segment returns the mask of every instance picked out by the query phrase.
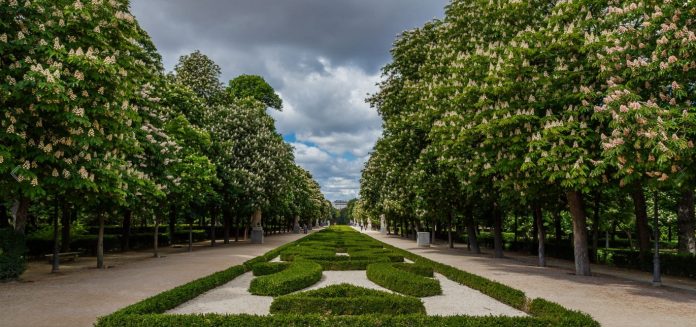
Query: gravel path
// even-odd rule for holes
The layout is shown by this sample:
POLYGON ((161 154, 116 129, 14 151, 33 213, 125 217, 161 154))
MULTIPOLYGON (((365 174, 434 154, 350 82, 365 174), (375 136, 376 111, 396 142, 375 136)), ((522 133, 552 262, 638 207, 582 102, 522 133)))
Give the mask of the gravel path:
MULTIPOLYGON (((112 254, 107 255, 105 263, 113 268, 102 270, 90 268, 70 269, 64 266, 61 273, 50 274, 50 266, 44 262, 30 264, 30 270, 23 275, 23 281, 18 282, 0 283, 0 326, 5 327, 76 326, 92 326, 97 317, 105 315, 123 307, 182 284, 241 263, 281 245, 295 240, 307 235, 290 233, 265 237, 265 244, 251 244, 247 242, 225 245, 219 244, 214 248, 198 246, 190 253, 181 248, 177 254, 168 249, 163 249, 166 257, 155 260, 148 251, 112 254)), ((96 262, 94 258, 79 258, 92 265, 96 262)))
MULTIPOLYGON (((220 287, 205 293, 198 297, 168 312, 172 314, 192 314, 209 313, 232 314, 269 314, 273 298, 268 296, 261 296, 253 295, 248 292, 249 285, 254 277, 251 271, 220 287)), ((443 289, 443 295, 422 298, 427 314, 444 316, 453 315, 467 315, 482 316, 486 315, 525 316, 526 314, 493 299, 479 292, 452 281, 437 273, 434 277, 439 280, 443 289)), ((374 283, 367 278, 365 271, 354 270, 350 271, 324 271, 319 282, 299 292, 317 289, 332 285, 345 283, 386 292, 395 293, 374 283)), ((278 258, 271 261, 277 262, 278 258)))
POLYGON ((415 241, 384 235, 371 231, 366 233, 377 239, 428 258, 502 283, 524 291, 528 297, 539 297, 559 303, 566 307, 588 313, 604 326, 647 326, 696 326, 696 292, 664 287, 656 288, 645 282, 638 282, 626 279, 602 274, 590 277, 576 276, 572 270, 552 267, 543 268, 508 258, 494 259, 491 254, 473 255, 466 250, 466 245, 457 244, 455 249, 448 249, 445 243, 427 248, 417 248, 415 241))

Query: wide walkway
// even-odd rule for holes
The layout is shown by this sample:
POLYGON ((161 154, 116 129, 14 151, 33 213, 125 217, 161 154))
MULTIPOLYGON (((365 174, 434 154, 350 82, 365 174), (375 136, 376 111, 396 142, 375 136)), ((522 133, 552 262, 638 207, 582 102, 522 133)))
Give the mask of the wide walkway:
MULTIPOLYGON (((166 257, 155 259, 147 252, 107 255, 105 262, 110 268, 102 270, 92 269, 70 269, 70 265, 62 268, 62 273, 50 274, 50 265, 43 263, 33 263, 28 272, 24 274, 19 282, 0 283, 0 326, 6 327, 71 326, 92 326, 98 317, 108 314, 125 306, 185 283, 238 264, 305 235, 289 233, 265 237, 265 244, 251 244, 247 242, 225 245, 219 243, 215 248, 200 246, 194 247, 194 252, 188 252, 184 249, 165 249, 166 257)), ((95 265, 94 257, 80 260, 89 260, 95 265)))
POLYGON ((564 267, 556 267, 540 268, 527 261, 514 258, 494 259, 491 254, 473 255, 466 250, 466 245, 456 244, 454 249, 449 249, 445 243, 427 248, 417 248, 415 241, 393 236, 388 236, 370 231, 368 235, 397 247, 411 251, 425 257, 502 283, 524 291, 531 298, 541 297, 561 304, 566 307, 588 313, 604 326, 696 326, 696 292, 670 287, 654 287, 647 283, 601 273, 591 277, 575 276, 573 271, 564 267))

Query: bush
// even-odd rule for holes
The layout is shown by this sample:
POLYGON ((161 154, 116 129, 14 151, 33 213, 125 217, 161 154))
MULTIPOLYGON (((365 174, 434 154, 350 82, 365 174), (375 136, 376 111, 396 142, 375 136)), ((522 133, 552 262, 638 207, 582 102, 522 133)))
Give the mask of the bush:
POLYGON ((250 285, 249 292, 256 295, 260 295, 275 296, 287 294, 310 286, 316 283, 321 279, 322 273, 322 267, 315 262, 302 260, 295 261, 286 269, 274 274, 258 277, 253 280, 250 285))
POLYGON ((392 294, 386 292, 368 289, 347 284, 327 286, 321 289, 282 296, 274 299, 270 310, 272 314, 309 314, 342 315, 385 314, 403 314, 416 313, 425 314, 425 309, 422 302, 416 298, 392 294))
POLYGON ((196 297, 205 292, 222 285, 241 275, 246 271, 243 265, 238 265, 202 278, 193 281, 156 295, 122 309, 111 315, 141 314, 162 313, 196 297))
MULTIPOLYGON (((197 280, 162 293, 120 310, 108 316, 99 318, 95 325, 100 327, 113 326, 249 326, 324 326, 328 327, 345 326, 493 326, 514 327, 549 326, 599 326, 590 316, 566 309, 557 304, 539 299, 529 302, 523 292, 498 283, 419 256, 383 243, 380 244, 398 255, 402 255, 416 262, 416 265, 428 267, 456 282, 478 290, 500 301, 533 315, 528 317, 487 317, 456 316, 444 317, 419 314, 402 315, 388 314, 344 315, 339 316, 333 315, 307 314, 298 315, 278 314, 265 316, 247 315, 222 315, 216 314, 194 315, 177 315, 159 314, 179 305, 252 269, 255 265, 271 260, 286 250, 308 241, 327 240, 361 240, 372 243, 378 241, 353 231, 346 232, 339 228, 333 227, 327 230, 282 246, 250 260, 241 265, 197 280)), ((265 278, 280 274, 291 268, 287 268, 283 272, 256 278, 265 278)), ((403 269, 400 264, 391 263, 395 269, 403 269)), ((320 294, 328 296, 330 292, 325 290, 320 294)), ((301 259, 291 264, 308 261, 301 259)), ((385 263, 389 264, 387 258, 382 257, 385 263)), ((334 303, 338 305, 350 305, 345 303, 334 303)))
POLYGON ((393 263, 377 263, 367 266, 367 278, 377 284, 393 291, 412 296, 423 297, 442 294, 442 290, 439 281, 412 273, 404 269, 397 269, 393 263))
POLYGON ((152 314, 147 315, 106 316, 97 322, 96 327, 135 327, 168 326, 226 327, 272 327, 283 326, 306 327, 337 327, 397 326, 414 327, 418 326, 439 327, 466 326, 471 327, 547 327, 551 326, 548 322, 532 317, 461 316, 428 316, 420 314, 402 315, 377 315, 341 316, 316 314, 300 315, 294 315, 281 314, 264 316, 252 315, 225 315, 217 314, 183 315, 152 314))
POLYGON ((401 270, 407 271, 411 273, 425 277, 430 277, 430 278, 434 277, 434 271, 432 267, 425 266, 416 264, 406 263, 397 263, 393 265, 394 267, 401 270))
MULTIPOLYGON (((642 253, 638 251, 618 249, 600 249, 600 256, 604 263, 612 264, 618 267, 636 269, 650 272, 653 268, 653 252, 646 253, 642 253)), ((668 253, 660 252, 660 265, 662 273, 669 275, 692 278, 696 278, 696 255, 690 254, 668 253)))
POLYGON ((290 266, 290 263, 286 262, 271 262, 267 263, 262 263, 256 264, 252 267, 253 275, 256 276, 262 276, 274 274, 284 270, 290 266))
POLYGON ((483 277, 466 272, 450 266, 433 261, 415 254, 392 246, 385 243, 385 247, 387 247, 409 259, 419 265, 431 267, 437 272, 443 275, 449 279, 458 283, 479 291, 497 300, 520 310, 524 311, 527 300, 524 292, 494 281, 492 281, 483 277))
POLYGON ((340 271, 353 270, 366 270, 369 265, 375 263, 383 263, 390 262, 389 258, 381 256, 371 257, 347 257, 335 256, 337 257, 324 259, 314 258, 311 260, 321 265, 324 270, 340 271))
POLYGON ((23 235, 16 233, 13 229, 7 228, 9 229, 0 229, 0 280, 5 280, 17 278, 26 270, 26 252, 25 239, 23 235))
POLYGON ((529 313, 542 319, 550 321, 552 325, 556 326, 579 327, 598 327, 601 325, 592 319, 589 315, 577 311, 569 310, 558 304, 538 298, 531 302, 529 310, 529 313))

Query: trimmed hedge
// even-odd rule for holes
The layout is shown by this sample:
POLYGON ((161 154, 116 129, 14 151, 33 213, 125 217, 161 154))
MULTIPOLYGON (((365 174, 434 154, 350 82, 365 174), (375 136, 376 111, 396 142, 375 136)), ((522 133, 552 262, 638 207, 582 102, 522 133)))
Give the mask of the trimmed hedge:
POLYGON ((425 309, 422 302, 417 298, 398 295, 381 291, 373 290, 348 284, 338 284, 315 290, 277 297, 273 302, 270 309, 271 314, 308 314, 312 313, 330 315, 353 315, 376 314, 410 314, 415 313, 426 314, 425 309))
POLYGON ((253 275, 256 276, 262 276, 274 274, 282 271, 286 269, 291 265, 287 262, 270 262, 268 263, 261 263, 257 264, 252 267, 253 275))
POLYGON ((0 229, 0 280, 6 280, 18 278, 26 269, 26 249, 24 236, 16 232, 10 228, 5 229, 0 229))
POLYGON ((391 263, 376 263, 367 266, 367 278, 377 284, 393 291, 408 295, 419 297, 424 297, 442 294, 442 290, 438 280, 425 277, 410 272, 406 270, 397 268, 391 263))
POLYGON ((163 313, 166 311, 174 308, 181 304, 194 298, 205 292, 220 286, 245 273, 245 266, 239 265, 227 269, 174 288, 151 297, 115 312, 112 316, 117 316, 137 314, 163 313))
POLYGON ((240 315, 205 314, 197 315, 177 315, 154 314, 146 315, 107 316, 99 320, 96 327, 136 327, 169 326, 224 327, 272 327, 283 326, 306 327, 338 327, 402 326, 407 327, 427 326, 432 327, 452 327, 456 326, 477 327, 548 327, 557 326, 540 319, 529 317, 462 316, 428 316, 420 314, 404 315, 345 315, 341 316, 316 314, 292 315, 281 314, 265 316, 249 315, 244 314, 240 315))
POLYGON ((401 270, 407 271, 411 273, 425 277, 434 278, 434 271, 432 267, 425 266, 416 264, 406 263, 397 263, 392 266, 401 270))
MULTIPOLYGON (((600 326, 597 322, 587 315, 576 311, 568 310, 557 304, 540 299, 531 300, 526 298, 523 292, 498 283, 419 256, 375 240, 345 227, 332 227, 326 231, 310 235, 300 240, 279 247, 261 256, 249 260, 242 265, 208 276, 159 294, 99 319, 95 325, 99 327, 112 326, 255 326, 351 326, 510 326, 522 327, 533 326, 600 326), (325 240, 332 246, 338 243, 330 240, 347 238, 370 244, 377 243, 386 248, 415 262, 419 266, 429 267, 450 279, 472 288, 528 313, 531 317, 458 316, 444 317, 419 314, 405 315, 387 315, 379 314, 334 316, 311 314, 296 315, 278 314, 266 316, 205 314, 201 315, 169 315, 161 313, 173 308, 215 287, 214 283, 221 285, 237 276, 233 272, 240 274, 246 271, 251 271, 255 265, 269 261, 281 254, 284 250, 305 242, 325 240), (174 296, 177 291, 180 295, 174 296)), ((393 264, 397 270, 401 264, 393 264)), ((274 275, 269 275, 257 278, 269 277, 274 275)))
POLYGON ((540 318, 551 322, 555 326, 580 327, 598 327, 601 325, 594 320, 587 314, 577 311, 567 309, 558 304, 538 298, 531 302, 529 309, 529 313, 540 318))
POLYGON ((250 294, 258 295, 275 296, 287 294, 310 286, 316 283, 321 279, 322 273, 322 266, 312 261, 302 260, 296 260, 288 268, 274 274, 258 277, 252 280, 249 289, 250 294))
POLYGON ((369 265, 375 263, 385 263, 390 262, 389 258, 381 256, 383 257, 363 257, 359 258, 343 257, 336 257, 337 259, 310 259, 313 261, 321 265, 324 270, 338 271, 355 270, 366 270, 369 265), (338 259, 339 258, 345 258, 343 259, 338 259))

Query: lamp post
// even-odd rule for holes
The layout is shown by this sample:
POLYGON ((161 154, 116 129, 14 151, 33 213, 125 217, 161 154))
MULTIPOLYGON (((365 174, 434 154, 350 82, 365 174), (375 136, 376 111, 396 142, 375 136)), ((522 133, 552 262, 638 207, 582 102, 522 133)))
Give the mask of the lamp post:
POLYGON ((660 235, 658 221, 658 192, 656 189, 654 192, 654 218, 653 216, 654 224, 653 228, 654 232, 654 246, 653 269, 653 277, 652 286, 661 286, 660 258, 659 257, 659 239, 660 235))

